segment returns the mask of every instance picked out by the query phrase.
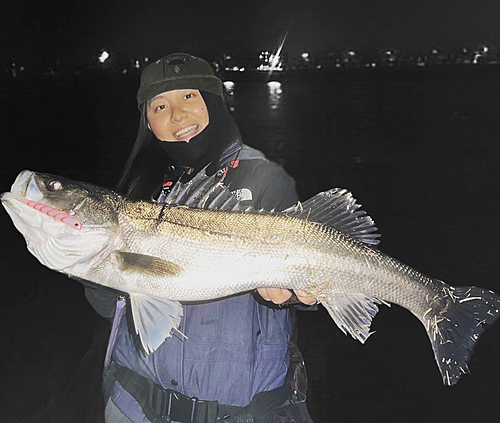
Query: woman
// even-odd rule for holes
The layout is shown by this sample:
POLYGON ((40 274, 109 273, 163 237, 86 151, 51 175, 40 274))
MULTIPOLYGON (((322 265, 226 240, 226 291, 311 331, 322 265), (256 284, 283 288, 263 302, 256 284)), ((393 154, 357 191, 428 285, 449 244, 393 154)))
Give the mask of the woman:
MULTIPOLYGON (((107 422, 216 422, 266 422, 311 421, 305 406, 303 364, 297 349, 288 349, 292 327, 289 307, 273 306, 290 300, 291 292, 275 288, 259 289, 258 293, 238 295, 218 301, 184 305, 184 314, 179 331, 164 341, 157 350, 148 355, 142 351, 133 332, 128 330, 127 316, 113 311, 117 296, 97 289, 86 288, 86 295, 93 307, 103 316, 111 318, 115 315, 116 339, 111 341, 112 363, 105 371, 104 390, 107 422), (298 366, 290 367, 290 355, 298 366)), ((143 71, 137 97, 141 118, 137 138, 118 185, 118 190, 132 197, 162 201, 177 180, 187 181, 208 165, 206 172, 210 175, 216 172, 239 198, 243 205, 251 205, 257 209, 282 210, 298 202, 294 180, 279 166, 267 160, 261 152, 243 144, 236 124, 225 107, 222 82, 215 76, 209 64, 202 59, 181 53, 167 56, 151 64, 143 71)), ((303 292, 296 292, 296 297, 306 305, 314 304, 316 299, 303 292)))

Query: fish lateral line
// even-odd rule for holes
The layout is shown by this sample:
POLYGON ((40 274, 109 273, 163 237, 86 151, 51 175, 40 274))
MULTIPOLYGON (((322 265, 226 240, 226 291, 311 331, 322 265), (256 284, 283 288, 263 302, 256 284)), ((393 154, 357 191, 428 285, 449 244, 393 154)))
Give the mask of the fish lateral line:
MULTIPOLYGON (((178 194, 169 198, 168 206, 154 202, 138 202, 89 184, 75 182, 44 198, 42 192, 48 191, 48 175, 20 173, 8 196, 2 195, 2 203, 13 219, 16 226, 29 241, 29 251, 49 268, 68 274, 67 256, 80 250, 82 259, 73 266, 75 276, 96 281, 103 286, 110 285, 109 271, 126 283, 113 285, 127 289, 134 326, 146 355, 155 350, 174 332, 181 330, 182 303, 168 298, 198 298, 196 290, 182 285, 188 280, 193 262, 183 260, 183 254, 195 255, 194 265, 205 270, 212 284, 211 299, 222 298, 267 285, 265 273, 268 268, 259 265, 268 259, 264 248, 255 248, 255 262, 248 261, 250 270, 255 263, 256 274, 249 272, 252 280, 242 278, 232 287, 216 284, 224 278, 213 272, 213 258, 205 254, 194 254, 187 248, 171 256, 156 248, 168 229, 186 234, 182 238, 185 247, 197 235, 197 252, 213 250, 215 237, 237 244, 238 240, 256 240, 254 245, 249 244, 240 250, 249 254, 249 248, 271 242, 281 248, 279 256, 273 257, 286 267, 284 275, 296 284, 285 287, 299 288, 316 296, 342 332, 363 343, 371 336, 370 326, 381 304, 398 304, 413 312, 425 326, 444 384, 453 386, 468 369, 467 364, 482 332, 500 317, 500 297, 492 292, 476 287, 452 287, 436 279, 428 278, 393 258, 375 249, 379 242, 374 221, 361 208, 349 191, 337 188, 321 193, 280 213, 247 211, 225 187, 213 192, 211 185, 216 180, 199 178, 198 185, 190 181, 187 186, 178 185, 178 194), (66 231, 55 241, 53 225, 43 228, 46 219, 33 219, 33 213, 17 213, 29 207, 66 224, 82 225, 72 214, 79 208, 57 209, 63 199, 72 206, 86 198, 91 198, 77 214, 85 217, 85 231, 66 231), (144 245, 144 254, 118 250, 127 246, 128 236, 144 245), (160 284, 168 279, 168 283, 178 283, 179 295, 169 292, 160 284), (317 254, 318 271, 326 270, 317 277, 308 252, 317 254), (297 244, 302 268, 294 269, 295 244, 297 244), (49 202, 53 207, 34 200, 10 201, 19 198, 21 192, 30 198, 49 202), (306 285, 301 285, 304 273, 314 280, 306 285), (39 243, 37 236, 42 236, 51 242, 39 243), (116 249, 110 256, 103 245, 116 249), (336 255, 330 256, 330 247, 336 249, 336 255), (341 276, 350 275, 345 283, 341 276), (33 189, 27 192, 27 183, 33 189), (287 249, 293 243, 294 250, 287 249)), ((215 245, 219 254, 218 265, 234 264, 234 253, 215 245)), ((284 284, 275 276, 270 282, 280 287, 284 284)))
MULTIPOLYGON (((161 216, 161 221, 160 216, 152 217, 131 217, 131 220, 154 222, 154 228, 161 230, 162 224, 168 225, 172 225, 177 227, 190 229, 206 233, 212 235, 216 235, 228 238, 246 239, 250 238, 235 231, 231 233, 229 232, 218 231, 201 226, 197 226, 181 222, 177 220, 166 216, 164 211, 161 216)), ((182 209, 186 208, 198 211, 211 211, 209 210, 204 210, 191 207, 181 206, 171 206, 167 209, 182 208, 182 209)), ((224 213, 245 214, 250 214, 245 212, 235 211, 227 212, 224 213)), ((131 215, 124 214, 127 218, 131 215)))

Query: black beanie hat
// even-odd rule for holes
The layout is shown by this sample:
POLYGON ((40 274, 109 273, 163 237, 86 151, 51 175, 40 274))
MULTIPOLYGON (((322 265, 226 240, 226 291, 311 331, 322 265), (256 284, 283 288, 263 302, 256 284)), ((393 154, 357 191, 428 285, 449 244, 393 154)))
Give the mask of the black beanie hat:
POLYGON ((167 56, 152 63, 145 68, 141 75, 140 87, 137 94, 137 100, 139 106, 148 100, 163 92, 168 91, 182 89, 194 89, 201 90, 215 94, 223 98, 223 85, 221 80, 215 76, 209 63, 203 59, 184 53, 175 53, 167 56))

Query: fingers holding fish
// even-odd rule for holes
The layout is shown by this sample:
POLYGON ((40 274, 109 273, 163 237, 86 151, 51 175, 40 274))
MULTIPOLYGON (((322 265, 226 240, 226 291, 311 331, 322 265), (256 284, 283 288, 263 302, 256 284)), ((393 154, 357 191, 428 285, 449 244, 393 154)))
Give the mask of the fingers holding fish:
MULTIPOLYGON (((292 291, 287 289, 275 288, 259 288, 257 291, 262 298, 275 304, 280 305, 284 303, 292 298, 292 291)), ((293 292, 299 301, 306 305, 313 305, 317 303, 317 298, 303 290, 293 290, 293 292)))
POLYGON ((293 290, 296 295, 299 301, 306 305, 313 305, 317 303, 317 300, 315 296, 310 294, 303 290, 293 290))
POLYGON ((292 292, 287 289, 275 288, 258 288, 257 291, 261 297, 267 301, 273 302, 275 304, 282 304, 291 298, 292 292))

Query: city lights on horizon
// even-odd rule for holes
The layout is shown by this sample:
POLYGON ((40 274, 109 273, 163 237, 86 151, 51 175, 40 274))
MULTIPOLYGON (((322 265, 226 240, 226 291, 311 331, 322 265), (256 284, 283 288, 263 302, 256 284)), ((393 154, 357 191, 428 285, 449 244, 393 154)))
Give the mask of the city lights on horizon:
MULTIPOLYGON (((225 51, 214 57, 205 57, 202 53, 198 55, 209 60, 217 74, 226 74, 226 78, 235 73, 245 75, 253 72, 265 74, 269 77, 274 73, 283 74, 304 71, 324 72, 362 68, 378 69, 410 67, 419 68, 438 66, 461 66, 500 65, 500 50, 497 46, 484 44, 474 45, 461 45, 449 52, 435 45, 424 51, 417 53, 406 52, 393 46, 377 49, 366 49, 351 47, 327 53, 304 49, 294 54, 284 51, 286 33, 275 48, 251 52, 225 51)), ((0 67, 1 75, 13 78, 19 78, 25 75, 56 76, 64 72, 103 70, 125 74, 139 72, 151 62, 150 55, 130 56, 108 48, 102 48, 92 57, 88 55, 87 62, 84 58, 78 64, 64 63, 58 59, 54 59, 51 64, 47 59, 43 64, 29 63, 19 60, 14 60, 0 67)))

